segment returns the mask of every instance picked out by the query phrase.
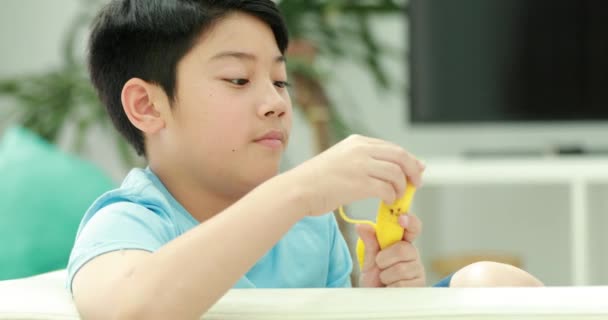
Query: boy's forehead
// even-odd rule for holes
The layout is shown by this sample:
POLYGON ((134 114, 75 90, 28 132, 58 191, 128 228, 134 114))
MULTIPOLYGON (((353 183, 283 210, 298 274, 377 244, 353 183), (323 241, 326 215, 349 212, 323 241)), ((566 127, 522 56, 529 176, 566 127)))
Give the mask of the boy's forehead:
MULTIPOLYGON (((213 60, 220 55, 236 56, 229 53, 244 53, 256 56, 256 53, 262 53, 266 54, 271 51, 272 57, 281 56, 274 34, 269 26, 262 21, 250 15, 249 14, 232 14, 216 22, 209 28, 201 33, 193 49, 199 57, 208 60, 213 60)), ((239 58, 248 58, 246 55, 239 58)))

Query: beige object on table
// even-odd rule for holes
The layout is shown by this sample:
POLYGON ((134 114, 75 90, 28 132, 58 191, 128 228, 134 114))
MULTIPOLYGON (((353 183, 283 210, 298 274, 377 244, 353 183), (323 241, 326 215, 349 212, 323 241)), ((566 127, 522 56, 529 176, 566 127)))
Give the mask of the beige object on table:
POLYGON ((522 262, 519 256, 503 254, 463 254, 461 255, 443 256, 432 260, 431 265, 431 270, 437 274, 441 278, 445 277, 453 273, 470 264, 481 261, 492 261, 511 265, 522 269, 522 262))
MULTIPOLYGON (((608 287, 554 287, 550 288, 474 288, 469 289, 425 288, 403 289, 247 289, 231 290, 201 319, 215 320, 302 319, 454 319, 585 319, 608 319, 608 287)), ((36 320, 43 319, 58 320, 79 319, 75 308, 63 284, 65 272, 60 271, 29 278, 0 282, 0 320, 36 320)))

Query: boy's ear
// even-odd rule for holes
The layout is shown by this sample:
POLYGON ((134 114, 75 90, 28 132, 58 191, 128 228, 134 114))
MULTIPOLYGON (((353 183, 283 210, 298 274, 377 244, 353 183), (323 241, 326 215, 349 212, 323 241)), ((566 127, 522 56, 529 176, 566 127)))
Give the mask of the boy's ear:
POLYGON ((162 116, 161 111, 162 106, 155 104, 160 101, 155 101, 156 86, 138 78, 132 78, 125 83, 121 95, 121 99, 124 111, 131 123, 137 128, 143 132, 148 133, 155 133, 165 127, 165 121, 162 116))

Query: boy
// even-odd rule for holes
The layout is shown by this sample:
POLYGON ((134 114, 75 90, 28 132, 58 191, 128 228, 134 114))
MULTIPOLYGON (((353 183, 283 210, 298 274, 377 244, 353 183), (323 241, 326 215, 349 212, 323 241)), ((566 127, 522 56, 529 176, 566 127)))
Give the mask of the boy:
MULTIPOLYGON (((286 27, 274 3, 269 0, 115 0, 106 6, 96 19, 89 44, 89 64, 92 81, 116 127, 148 162, 148 168, 131 171, 119 189, 104 194, 91 207, 83 218, 68 265, 68 284, 78 309, 84 318, 117 319, 197 319, 231 287, 348 287, 352 264, 348 251, 331 212, 340 205, 373 196, 391 204, 404 191, 406 178, 418 186, 424 166, 399 146, 381 140, 357 136, 346 139, 320 155, 285 173, 277 175, 281 155, 287 145, 291 126, 292 108, 288 93, 284 54, 288 44, 286 27)), ((420 223, 414 215, 401 222, 407 229, 405 240, 380 252, 373 231, 363 225, 358 230, 369 250, 360 280, 362 286, 424 286, 424 271, 416 249, 411 243, 420 231, 420 223)), ((466 278, 455 274, 452 284, 466 278)))

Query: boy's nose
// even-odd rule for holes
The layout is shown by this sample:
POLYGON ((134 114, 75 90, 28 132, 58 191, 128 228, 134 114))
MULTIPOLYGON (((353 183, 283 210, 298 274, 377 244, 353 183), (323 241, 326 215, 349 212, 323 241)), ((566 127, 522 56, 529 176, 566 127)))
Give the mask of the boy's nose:
POLYGON ((273 85, 272 90, 267 93, 263 102, 260 106, 258 110, 261 117, 282 117, 286 112, 288 107, 288 103, 285 98, 279 93, 273 85))

